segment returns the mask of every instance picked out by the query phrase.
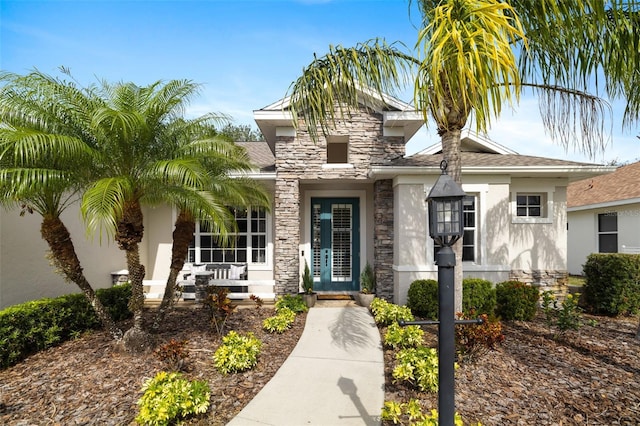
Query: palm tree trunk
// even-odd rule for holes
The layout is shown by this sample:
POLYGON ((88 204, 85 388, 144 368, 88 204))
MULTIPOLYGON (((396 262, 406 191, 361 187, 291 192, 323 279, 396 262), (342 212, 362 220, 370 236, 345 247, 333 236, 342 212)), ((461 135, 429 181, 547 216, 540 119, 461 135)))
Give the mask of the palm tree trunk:
POLYGON ((155 333, 159 329, 160 325, 163 321, 166 314, 172 307, 175 300, 176 282, 179 273, 182 269, 188 254, 188 250, 195 231, 195 222, 192 216, 183 210, 181 210, 176 220, 173 235, 172 256, 170 270, 165 289, 164 296, 154 320, 152 329, 155 333))
POLYGON ((149 349, 152 344, 151 336, 144 330, 143 319, 144 303, 143 282, 145 274, 145 267, 140 263, 139 246, 142 240, 144 231, 142 210, 138 201, 125 202, 122 218, 117 226, 116 239, 120 249, 125 251, 130 282, 132 289, 132 294, 129 304, 129 308, 133 314, 133 326, 123 335, 123 345, 126 350, 132 352, 143 352, 149 349))
MULTIPOLYGON (((461 129, 443 131, 441 135, 441 140, 443 151, 443 157, 447 164, 447 173, 459 184, 461 184, 461 158, 460 154, 461 136, 461 129)), ((456 264, 454 270, 455 283, 454 286, 455 295, 454 306, 456 312, 462 312, 463 278, 462 255, 462 237, 452 247, 455 254, 456 264)))
POLYGON ((639 324, 636 335, 636 339, 640 340, 640 322, 639 324))
POLYGON ((116 325, 112 317, 100 300, 84 275, 71 238, 69 231, 58 216, 44 215, 41 227, 41 234, 43 238, 48 244, 51 253, 52 259, 58 271, 62 273, 67 280, 75 283, 81 290, 89 302, 105 330, 108 331, 114 340, 118 341, 122 339, 123 333, 116 325))

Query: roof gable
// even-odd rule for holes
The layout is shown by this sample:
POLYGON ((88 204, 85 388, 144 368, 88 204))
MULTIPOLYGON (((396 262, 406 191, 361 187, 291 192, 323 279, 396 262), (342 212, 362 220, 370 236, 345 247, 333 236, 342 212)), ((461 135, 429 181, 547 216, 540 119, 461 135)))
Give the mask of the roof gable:
POLYGON ((619 167, 612 173, 578 181, 571 183, 567 190, 567 199, 569 208, 617 202, 628 200, 636 200, 640 203, 640 162, 636 162, 631 164, 619 167))
MULTIPOLYGON (((468 129, 463 129, 461 132, 461 152, 469 152, 510 155, 517 155, 517 152, 495 142, 488 138, 468 129)), ((417 153, 416 155, 432 155, 442 153, 442 147, 441 143, 437 143, 417 153)))

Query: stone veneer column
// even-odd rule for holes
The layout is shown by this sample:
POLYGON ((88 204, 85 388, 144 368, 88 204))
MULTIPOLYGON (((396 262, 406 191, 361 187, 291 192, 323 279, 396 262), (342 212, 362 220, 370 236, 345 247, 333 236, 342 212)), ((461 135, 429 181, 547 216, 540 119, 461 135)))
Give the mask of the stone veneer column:
POLYGON ((375 228, 374 249, 374 269, 376 280, 376 293, 378 297, 391 301, 393 300, 393 281, 394 277, 393 270, 393 234, 394 230, 393 195, 393 189, 392 180, 382 180, 374 182, 374 224, 375 228))
POLYGON ((300 240, 300 193, 299 182, 297 178, 277 178, 275 188, 275 239, 274 243, 275 281, 275 293, 279 295, 286 294, 297 294, 299 290, 299 256, 298 252, 300 240))

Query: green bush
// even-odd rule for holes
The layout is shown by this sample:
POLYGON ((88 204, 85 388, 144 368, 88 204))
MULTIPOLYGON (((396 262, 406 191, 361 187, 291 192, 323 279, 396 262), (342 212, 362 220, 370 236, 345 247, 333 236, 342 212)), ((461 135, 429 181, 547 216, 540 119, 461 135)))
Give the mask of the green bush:
POLYGON ((280 334, 282 333, 291 327, 295 320, 296 314, 291 310, 287 308, 280 308, 275 316, 269 317, 263 320, 263 329, 271 333, 276 333, 280 334))
POLYGON ((539 292, 537 288, 518 281, 505 281, 496 285, 497 315, 503 320, 516 320, 531 321, 535 316, 536 311, 539 298, 539 292))
POLYGON ((230 331, 222 340, 222 344, 215 352, 213 357, 215 366, 222 374, 226 374, 245 371, 254 367, 257 363, 257 359, 260 353, 262 342, 255 337, 253 333, 249 332, 244 335, 239 334, 234 331, 230 331))
POLYGON ((399 306, 388 302, 380 298, 374 298, 370 307, 372 314, 377 325, 384 326, 388 326, 391 324, 400 320, 409 321, 413 321, 414 319, 410 309, 406 306, 399 306))
POLYGON ((416 280, 412 282, 409 288, 408 293, 407 305, 411 310, 414 315, 431 320, 436 320, 438 317, 438 283, 436 280, 428 279, 426 280, 416 280))
POLYGON ((305 302, 301 295, 294 295, 286 294, 278 298, 278 299, 275 303, 275 309, 277 313, 281 308, 286 308, 296 313, 300 313, 307 312, 309 308, 307 307, 305 302))
POLYGON ((436 349, 420 346, 422 347, 403 349, 396 354, 396 364, 393 370, 392 375, 395 381, 407 381, 424 392, 438 392, 438 357, 436 349))
POLYGON ((402 327, 396 323, 389 324, 389 326, 384 336, 384 342, 385 346, 395 349, 403 349, 413 347, 417 347, 423 344, 424 332, 418 325, 411 325, 402 327))
MULTIPOLYGON (((32 354, 75 337, 85 331, 97 328, 101 325, 88 301, 83 294, 72 294, 50 299, 43 299, 12 306, 0 311, 0 367, 5 368, 15 364, 32 354)), ((106 289, 101 289, 95 292, 105 306, 114 316, 116 321, 126 318, 131 315, 127 307, 128 300, 131 293, 131 287, 127 284, 106 289)))
POLYGON ((204 413, 208 410, 211 390, 205 381, 188 381, 179 373, 160 372, 153 378, 146 381, 142 389, 143 395, 137 403, 140 407, 138 415, 135 420, 140 424, 149 425, 170 425, 191 415, 204 413))
POLYGON ((463 297, 462 304, 464 313, 467 314, 473 311, 474 312, 479 315, 484 314, 491 316, 495 314, 496 304, 496 292, 491 281, 478 278, 465 278, 463 281, 463 297))
POLYGON ((595 313, 613 316, 633 314, 640 312, 640 255, 634 254, 598 254, 589 255, 583 269, 586 280, 583 290, 585 299, 589 309, 595 313))

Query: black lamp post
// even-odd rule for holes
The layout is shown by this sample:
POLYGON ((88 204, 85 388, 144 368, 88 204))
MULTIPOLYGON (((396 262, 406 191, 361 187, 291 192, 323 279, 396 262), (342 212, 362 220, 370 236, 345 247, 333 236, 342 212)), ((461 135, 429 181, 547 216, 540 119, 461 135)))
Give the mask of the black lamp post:
POLYGON ((451 247, 463 234, 463 199, 466 195, 460 186, 446 173, 447 163, 443 160, 440 166, 442 173, 438 178, 427 197, 429 220, 429 236, 441 247, 436 256, 436 263, 438 267, 438 281, 439 289, 438 296, 439 306, 438 357, 439 391, 438 398, 439 426, 453 426, 455 413, 455 395, 454 380, 455 358, 455 277, 454 268, 456 264, 455 254, 451 247))

